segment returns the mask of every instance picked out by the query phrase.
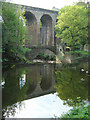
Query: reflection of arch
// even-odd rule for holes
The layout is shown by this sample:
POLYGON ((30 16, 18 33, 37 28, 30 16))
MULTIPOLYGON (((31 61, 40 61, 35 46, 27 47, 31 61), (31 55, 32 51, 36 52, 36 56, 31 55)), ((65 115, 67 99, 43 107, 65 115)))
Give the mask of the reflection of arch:
POLYGON ((50 69, 50 66, 44 65, 43 67, 42 65, 41 72, 41 81, 40 85, 43 91, 48 90, 51 88, 52 84, 52 69, 50 69))
POLYGON ((33 77, 31 74, 28 73, 28 74, 26 74, 26 78, 28 82, 28 90, 27 90, 27 94, 29 94, 32 93, 35 89, 37 85, 37 81, 33 77), (34 79, 34 80, 33 80, 34 79))
POLYGON ((38 75, 39 73, 38 68, 39 70, 38 66, 34 66, 32 65, 28 70, 26 75, 26 79, 28 84, 28 87, 27 94, 29 94, 33 92, 35 91, 33 90, 35 90, 37 85, 38 79, 39 76, 38 75))
POLYGON ((35 45, 36 44, 37 32, 37 21, 35 15, 28 11, 26 11, 24 15, 26 20, 26 25, 28 29, 28 32, 25 44, 28 45, 28 44, 31 45, 35 45))
POLYGON ((46 14, 42 16, 40 20, 41 20, 41 26, 40 30, 41 36, 41 45, 51 45, 52 41, 52 37, 53 39, 52 34, 52 18, 48 15, 46 14))

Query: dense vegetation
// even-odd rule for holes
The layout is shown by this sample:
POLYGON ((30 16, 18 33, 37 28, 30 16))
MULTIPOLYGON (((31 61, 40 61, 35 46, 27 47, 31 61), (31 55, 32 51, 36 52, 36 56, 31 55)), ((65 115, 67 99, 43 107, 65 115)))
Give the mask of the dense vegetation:
POLYGON ((55 56, 54 56, 40 52, 36 58, 37 59, 45 60, 48 61, 48 60, 55 61, 56 60, 55 56))
POLYGON ((25 24, 25 19, 23 15, 24 14, 24 10, 25 9, 21 10, 20 5, 17 9, 16 11, 16 7, 13 4, 9 3, 7 3, 3 2, 2 5, 2 16, 3 20, 2 27, 2 42, 3 58, 3 62, 10 61, 8 62, 14 61, 12 62, 18 61, 25 60, 25 57, 24 57, 27 50, 27 49, 23 47, 24 45, 25 40, 25 36, 27 31, 25 24))
POLYGON ((67 46, 71 47, 72 50, 80 49, 82 46, 82 49, 84 45, 88 43, 88 10, 86 6, 87 5, 81 4, 77 4, 73 6, 67 6, 63 8, 61 8, 59 14, 57 18, 58 19, 57 24, 55 27, 56 31, 56 36, 57 38, 61 38, 61 42, 65 44, 67 46))

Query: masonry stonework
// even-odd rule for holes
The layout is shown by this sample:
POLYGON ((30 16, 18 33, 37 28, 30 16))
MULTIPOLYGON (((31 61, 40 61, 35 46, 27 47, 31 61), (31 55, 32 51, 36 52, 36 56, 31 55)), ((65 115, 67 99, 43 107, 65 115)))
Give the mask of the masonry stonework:
POLYGON ((26 27, 27 25, 28 32, 25 44, 27 47, 27 45, 32 46, 53 46, 55 45, 54 40, 54 28, 56 23, 58 12, 59 11, 48 10, 40 8, 33 7, 22 5, 22 9, 24 6, 25 10, 25 15, 24 15, 26 19, 27 23, 26 21, 26 27))

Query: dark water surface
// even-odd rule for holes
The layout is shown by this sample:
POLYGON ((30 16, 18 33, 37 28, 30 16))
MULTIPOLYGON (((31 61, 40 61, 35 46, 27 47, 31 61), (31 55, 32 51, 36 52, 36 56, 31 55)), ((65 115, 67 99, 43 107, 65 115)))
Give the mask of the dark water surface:
POLYGON ((87 62, 82 63, 69 65, 55 64, 50 64, 46 63, 42 64, 19 65, 13 65, 10 69, 6 70, 3 72, 2 85, 2 96, 3 104, 2 102, 3 108, 3 115, 7 118, 54 118, 55 116, 59 117, 64 113, 68 111, 74 106, 77 104, 77 97, 79 97, 83 103, 83 104, 87 102, 88 98, 88 76, 89 72, 88 67, 88 62, 87 62))

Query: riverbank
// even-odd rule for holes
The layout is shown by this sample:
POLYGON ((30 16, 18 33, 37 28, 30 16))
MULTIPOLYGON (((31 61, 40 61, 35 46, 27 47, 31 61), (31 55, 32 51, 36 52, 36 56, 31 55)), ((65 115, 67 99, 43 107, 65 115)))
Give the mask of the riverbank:
POLYGON ((59 62, 63 63, 67 63, 71 64, 72 63, 76 63, 80 61, 85 60, 89 61, 90 59, 90 52, 80 51, 72 51, 68 52, 64 52, 63 55, 59 53, 59 54, 56 55, 56 56, 59 61, 59 62))

